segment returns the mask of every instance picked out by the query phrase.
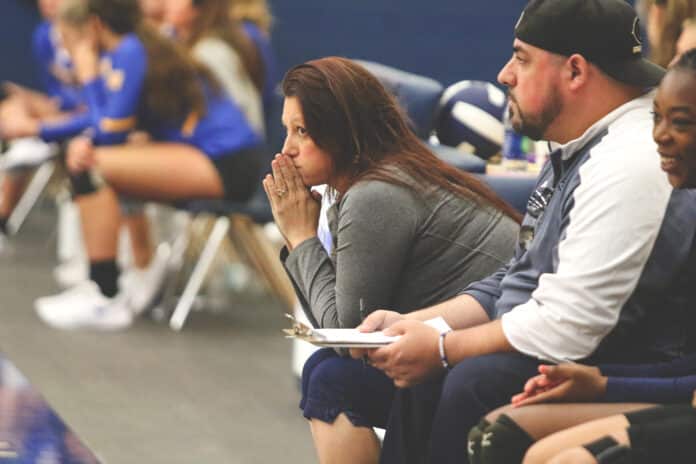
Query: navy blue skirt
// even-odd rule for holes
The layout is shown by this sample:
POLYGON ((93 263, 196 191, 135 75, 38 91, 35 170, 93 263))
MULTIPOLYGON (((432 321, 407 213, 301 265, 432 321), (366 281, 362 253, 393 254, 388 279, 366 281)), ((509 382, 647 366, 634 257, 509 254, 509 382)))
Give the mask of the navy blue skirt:
POLYGON ((344 413, 354 426, 375 427, 385 428, 388 419, 395 390, 392 380, 381 371, 358 360, 340 356, 332 349, 325 348, 317 351, 305 363, 302 375, 302 398, 300 404, 304 417, 308 419, 317 419, 327 423, 332 423, 340 413, 344 413))

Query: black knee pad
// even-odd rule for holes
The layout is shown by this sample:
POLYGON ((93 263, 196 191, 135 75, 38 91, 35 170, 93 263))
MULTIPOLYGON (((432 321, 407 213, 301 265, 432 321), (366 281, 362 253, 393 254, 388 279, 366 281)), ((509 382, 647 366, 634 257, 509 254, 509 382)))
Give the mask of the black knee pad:
POLYGON ((491 425, 485 429, 482 435, 480 453, 481 457, 480 464, 516 463, 521 462, 527 450, 534 442, 530 435, 508 416, 503 414, 491 425))
POLYGON ((616 440, 611 437, 607 436, 583 446, 597 459, 598 464, 626 464, 634 462, 631 457, 631 448, 619 444, 616 440))
POLYGON ((484 417, 478 424, 471 429, 468 435, 467 450, 469 460, 469 464, 480 464, 480 448, 482 435, 485 429, 491 425, 484 417))
POLYGON ((91 178, 88 172, 84 172, 80 174, 75 176, 70 176, 70 179, 74 196, 79 196, 92 194, 98 190, 98 187, 93 183, 91 178))
POLYGON ((70 180, 74 196, 88 195, 98 191, 105 186, 105 182, 97 170, 89 170, 74 176, 70 175, 70 180))

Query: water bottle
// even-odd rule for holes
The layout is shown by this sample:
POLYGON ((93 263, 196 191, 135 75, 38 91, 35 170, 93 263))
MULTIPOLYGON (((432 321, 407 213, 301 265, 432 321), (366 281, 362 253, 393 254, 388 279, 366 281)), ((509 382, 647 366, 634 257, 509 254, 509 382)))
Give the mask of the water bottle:
POLYGON ((512 171, 526 171, 528 162, 527 157, 526 144, 528 149, 528 139, 520 134, 515 131, 510 120, 509 111, 509 103, 505 110, 503 123, 504 127, 504 140, 502 150, 502 166, 505 170, 512 171))

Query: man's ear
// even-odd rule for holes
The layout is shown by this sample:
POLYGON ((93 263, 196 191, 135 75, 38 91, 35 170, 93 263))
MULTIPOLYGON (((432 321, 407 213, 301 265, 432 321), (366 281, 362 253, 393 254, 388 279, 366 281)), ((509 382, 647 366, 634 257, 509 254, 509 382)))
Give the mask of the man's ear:
POLYGON ((586 85, 589 73, 589 63, 581 54, 572 54, 566 61, 565 66, 566 68, 567 84, 571 90, 576 90, 586 85))

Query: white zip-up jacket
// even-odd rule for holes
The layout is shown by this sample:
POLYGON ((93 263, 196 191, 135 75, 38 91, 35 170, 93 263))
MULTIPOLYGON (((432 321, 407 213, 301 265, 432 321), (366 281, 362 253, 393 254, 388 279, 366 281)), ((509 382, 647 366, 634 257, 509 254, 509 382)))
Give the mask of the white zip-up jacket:
POLYGON ((590 127, 581 137, 562 146, 553 153, 541 173, 522 226, 520 243, 512 260, 492 276, 469 286, 464 292, 479 300, 491 319, 502 318, 503 330, 510 343, 520 352, 544 360, 555 362, 581 360, 626 362, 668 359, 690 351, 696 332, 696 301, 688 273, 689 257, 696 228, 696 194, 691 191, 673 191, 661 169, 655 144, 652 138, 652 92, 619 107, 590 127))

